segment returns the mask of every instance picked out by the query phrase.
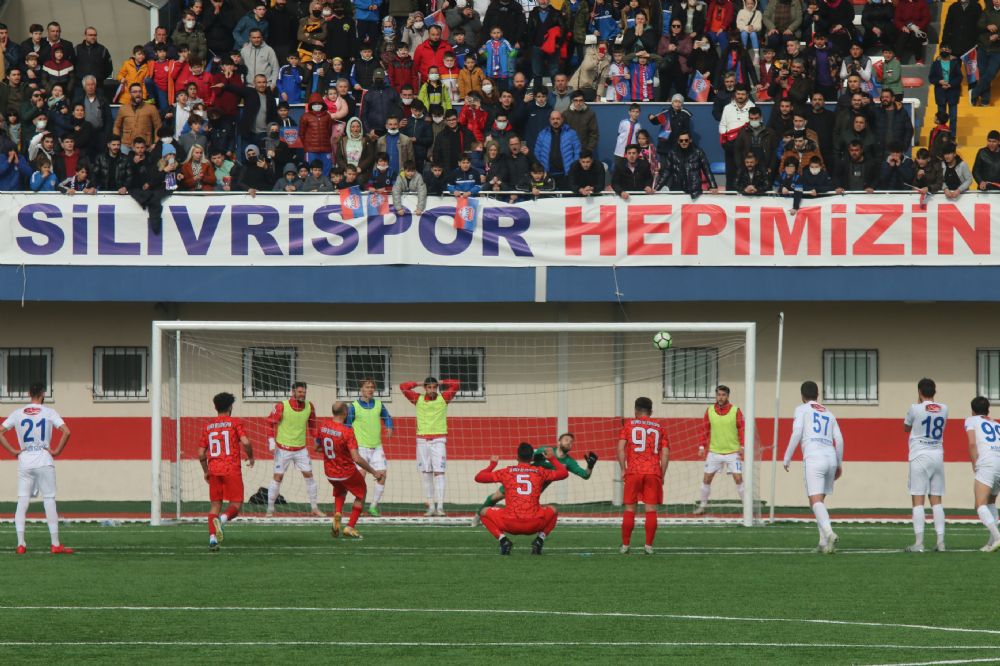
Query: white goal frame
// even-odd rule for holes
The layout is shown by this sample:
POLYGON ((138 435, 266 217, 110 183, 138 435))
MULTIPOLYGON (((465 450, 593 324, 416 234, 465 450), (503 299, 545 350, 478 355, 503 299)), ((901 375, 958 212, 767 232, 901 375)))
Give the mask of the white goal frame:
MULTIPOLYGON (((173 333, 179 359, 181 334, 185 331, 343 333, 439 333, 449 335, 457 333, 604 333, 608 334, 668 331, 672 333, 743 333, 745 345, 744 379, 745 383, 745 399, 742 406, 745 416, 745 460, 753 462, 756 454, 755 408, 756 400, 756 344, 757 326, 755 322, 631 322, 625 323, 603 322, 579 323, 441 322, 306 322, 242 321, 172 321, 154 320, 152 324, 150 384, 151 424, 151 495, 150 524, 156 526, 162 524, 160 483, 164 442, 162 425, 164 389, 163 384, 164 334, 173 333)), ((744 466, 744 482, 751 491, 744 496, 742 525, 754 526, 754 485, 756 481, 754 464, 744 466)), ((625 416, 622 371, 616 362, 615 374, 616 394, 616 416, 625 416)), ((566 355, 568 342, 561 338, 558 354, 566 355)), ((177 384, 179 392, 180 379, 178 370, 177 384)), ((560 371, 560 382, 565 381, 560 371)))

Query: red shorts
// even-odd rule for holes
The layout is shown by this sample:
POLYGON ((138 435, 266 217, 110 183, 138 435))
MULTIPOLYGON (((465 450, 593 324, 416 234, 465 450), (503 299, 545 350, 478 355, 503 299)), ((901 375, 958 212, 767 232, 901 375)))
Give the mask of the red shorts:
POLYGON ((624 483, 624 491, 623 504, 628 505, 634 505, 641 501, 646 507, 662 504, 663 498, 663 481, 661 477, 655 474, 635 474, 625 476, 624 483))
POLYGON ((344 497, 349 492, 356 498, 364 500, 367 488, 364 478, 360 472, 356 470, 353 475, 343 480, 332 480, 328 479, 333 486, 333 497, 344 497))
POLYGON ((533 534, 541 531, 550 524, 556 516, 555 511, 549 507, 544 507, 534 514, 519 515, 511 513, 504 508, 492 507, 486 512, 500 530, 509 534, 522 535, 533 534))
POLYGON ((209 481, 210 501, 215 502, 238 502, 242 503, 244 500, 244 491, 242 473, 225 475, 209 475, 209 481))

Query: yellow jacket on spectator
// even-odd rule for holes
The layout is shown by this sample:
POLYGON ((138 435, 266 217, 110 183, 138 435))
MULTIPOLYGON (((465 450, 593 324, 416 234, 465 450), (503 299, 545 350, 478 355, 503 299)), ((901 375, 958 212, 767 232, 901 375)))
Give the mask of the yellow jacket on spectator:
POLYGON ((145 87, 145 79, 153 75, 148 62, 137 63, 134 57, 130 57, 124 63, 118 72, 117 79, 121 85, 122 94, 114 101, 118 102, 129 99, 128 91, 131 85, 135 83, 142 85, 144 99, 148 98, 148 92, 145 87))

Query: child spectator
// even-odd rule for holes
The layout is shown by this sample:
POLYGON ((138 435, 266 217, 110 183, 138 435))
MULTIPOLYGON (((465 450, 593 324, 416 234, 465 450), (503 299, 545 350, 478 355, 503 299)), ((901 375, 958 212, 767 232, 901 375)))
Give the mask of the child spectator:
POLYGON ((517 52, 509 42, 503 38, 503 30, 499 27, 495 26, 490 29, 490 39, 480 48, 479 52, 484 61, 483 73, 496 83, 502 91, 510 88, 509 83, 514 74, 514 60, 517 52))
POLYGON ((476 59, 475 52, 471 45, 466 42, 466 33, 462 30, 458 30, 452 33, 451 38, 452 49, 455 55, 456 63, 464 64, 468 56, 472 55, 475 62, 476 59))
POLYGON ((409 86, 415 89, 418 83, 417 72, 414 65, 413 60, 409 53, 407 45, 401 43, 396 45, 394 56, 386 64, 386 69, 389 80, 393 88, 401 95, 404 86, 409 86))
POLYGON ((800 164, 798 158, 790 156, 785 158, 782 168, 775 182, 775 191, 782 196, 791 197, 793 201, 792 208, 793 213, 799 209, 803 190, 801 182, 801 177, 798 172, 800 164))
POLYGON ((57 45, 51 51, 49 59, 44 62, 42 66, 42 79, 47 88, 51 90, 52 86, 58 84, 62 85, 67 94, 71 94, 75 83, 74 66, 72 62, 65 57, 65 52, 62 46, 57 45))
POLYGON ((458 78, 460 71, 456 63, 455 57, 451 52, 444 54, 443 61, 443 67, 439 69, 441 83, 448 92, 452 103, 457 105, 461 100, 458 91, 458 78))
MULTIPOLYGON (((300 191, 307 192, 329 192, 333 191, 332 183, 323 174, 324 164, 318 160, 312 160, 309 165, 309 174, 305 179, 300 186, 300 191)), ((346 180, 344 187, 350 187, 358 185, 357 181, 358 173, 357 169, 353 165, 349 165, 345 170, 346 180)))
POLYGON ((376 69, 380 67, 380 62, 373 57, 373 47, 369 44, 363 44, 360 48, 360 57, 352 67, 350 74, 353 84, 354 89, 359 92, 366 91, 372 87, 375 68, 376 69))
POLYGON ((820 157, 815 155, 809 158, 808 167, 803 171, 800 181, 804 194, 813 197, 831 192, 834 189, 831 176, 826 170, 820 157))
POLYGON ((480 142, 484 141, 485 135, 485 131, 489 114, 481 108, 481 97, 479 93, 475 92, 470 92, 466 97, 466 102, 463 106, 458 118, 460 124, 468 129, 475 137, 480 142))
POLYGON ((52 192, 56 191, 57 183, 56 177, 52 171, 51 161, 47 158, 43 158, 37 161, 37 170, 32 173, 29 184, 31 192, 52 192))
POLYGON ((426 186, 429 195, 436 196, 441 196, 446 188, 447 184, 444 174, 443 167, 439 164, 431 163, 429 173, 425 177, 426 186))
POLYGON ((97 189, 92 186, 88 178, 88 167, 82 164, 77 166, 74 175, 66 178, 58 185, 59 190, 65 194, 74 195, 78 193, 95 194, 97 189))
POLYGON ((300 104, 304 101, 303 84, 306 78, 306 72, 300 65, 298 52, 292 51, 287 56, 287 64, 283 65, 279 70, 276 85, 276 90, 279 100, 291 104, 300 104))
POLYGON ((597 33, 598 40, 604 42, 610 42, 617 36, 622 33, 621 26, 619 22, 612 13, 611 9, 607 0, 595 0, 592 13, 591 19, 593 26, 593 31, 597 33))
POLYGON ((928 79, 930 84, 934 87, 934 99, 937 106, 937 115, 947 117, 950 131, 953 137, 956 132, 958 105, 961 97, 962 69, 960 62, 952 58, 951 46, 942 43, 939 53, 939 57, 932 62, 928 79))
POLYGON ((278 192, 286 192, 290 193, 299 191, 302 184, 298 177, 298 170, 294 164, 290 162, 285 165, 283 171, 283 175, 274 185, 273 191, 278 192))
POLYGON ((917 188, 922 194, 936 193, 941 191, 943 174, 940 161, 933 160, 930 151, 925 148, 920 148, 916 154, 914 169, 913 187, 917 188))
POLYGON ((619 123, 616 144, 614 152, 615 160, 615 168, 619 168, 624 163, 625 151, 627 147, 636 143, 638 133, 641 128, 639 124, 639 118, 641 111, 641 107, 637 104, 633 103, 628 108, 628 117, 619 123))
POLYGON ((145 87, 146 81, 150 75, 150 68, 146 60, 143 46, 135 45, 132 51, 132 56, 125 61, 119 70, 117 77, 119 84, 119 92, 114 101, 119 103, 129 100, 129 88, 134 84, 142 85, 142 99, 148 98, 148 92, 145 87))
POLYGON ((416 164, 409 160, 403 166, 402 172, 397 177, 392 189, 392 204, 397 215, 403 215, 406 211, 402 204, 402 196, 409 194, 417 195, 417 204, 413 211, 417 215, 421 215, 426 208, 428 189, 422 177, 417 171, 416 164))
POLYGON ((447 185, 447 191, 451 193, 464 193, 474 195, 479 193, 484 175, 478 170, 472 168, 470 157, 466 154, 459 156, 457 168, 450 173, 446 181, 447 185))
POLYGON ((616 46, 613 51, 613 60, 608 70, 606 97, 606 101, 618 102, 631 100, 630 70, 628 65, 624 60, 624 52, 622 48, 616 46))
POLYGON ((375 166, 373 170, 369 181, 366 188, 371 191, 378 191, 387 192, 391 190, 393 185, 392 178, 389 167, 389 156, 385 153, 380 153, 376 155, 375 166))
POLYGON ((482 84, 486 77, 482 69, 476 64, 476 56, 471 53, 465 57, 464 64, 464 68, 459 72, 458 79, 458 93, 461 98, 467 98, 470 92, 482 93, 482 84))
POLYGON ((181 72, 182 68, 177 61, 167 59, 167 44, 156 44, 155 49, 156 59, 149 66, 151 70, 150 77, 146 79, 146 89, 156 101, 157 107, 161 113, 165 112, 175 100, 175 84, 181 72))
POLYGON ((521 180, 516 189, 521 191, 530 193, 533 197, 538 197, 544 192, 556 190, 554 181, 545 171, 544 167, 539 162, 533 162, 527 175, 521 180))
POLYGON ((432 109, 433 116, 433 106, 438 106, 444 110, 448 110, 452 108, 452 102, 450 93, 444 86, 441 81, 441 76, 436 66, 431 66, 428 70, 428 80, 422 85, 418 94, 418 99, 427 107, 432 109))
POLYGON ((635 54, 635 60, 629 64, 628 71, 630 83, 630 99, 634 102, 646 102, 654 100, 654 81, 657 75, 656 66, 650 62, 650 55, 645 51, 641 51, 635 54))

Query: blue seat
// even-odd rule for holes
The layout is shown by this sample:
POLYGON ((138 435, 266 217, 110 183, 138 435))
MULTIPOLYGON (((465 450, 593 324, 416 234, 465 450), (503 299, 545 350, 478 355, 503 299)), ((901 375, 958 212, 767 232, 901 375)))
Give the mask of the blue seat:
POLYGON ((725 174, 725 162, 723 161, 709 163, 712 174, 716 175, 720 175, 725 174))

